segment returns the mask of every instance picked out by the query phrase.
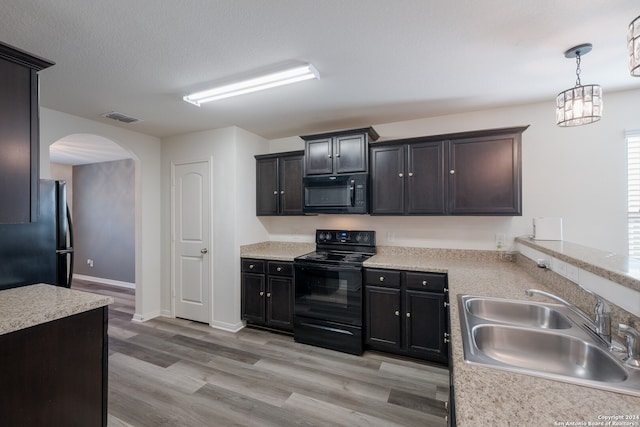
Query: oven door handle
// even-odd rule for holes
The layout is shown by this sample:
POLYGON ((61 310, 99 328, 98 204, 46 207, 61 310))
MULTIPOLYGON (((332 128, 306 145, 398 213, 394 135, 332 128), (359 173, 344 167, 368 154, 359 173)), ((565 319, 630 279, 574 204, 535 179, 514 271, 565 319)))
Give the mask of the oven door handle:
POLYGON ((294 268, 304 268, 316 270, 329 271, 360 271, 362 267, 358 266, 336 265, 329 265, 317 263, 307 262, 298 262, 294 261, 294 268))

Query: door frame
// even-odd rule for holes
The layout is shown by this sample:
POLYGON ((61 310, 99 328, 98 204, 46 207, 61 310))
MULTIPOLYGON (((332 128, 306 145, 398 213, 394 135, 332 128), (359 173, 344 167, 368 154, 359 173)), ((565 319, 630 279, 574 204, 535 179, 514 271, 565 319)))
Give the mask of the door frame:
POLYGON ((176 234, 176 224, 175 181, 175 174, 176 166, 186 165, 196 163, 207 163, 209 187, 209 217, 205 220, 209 220, 209 245, 208 243, 209 250, 208 254, 209 258, 209 302, 208 323, 211 327, 214 317, 214 306, 213 302, 214 286, 214 271, 213 234, 213 168, 213 157, 204 158, 171 162, 171 180, 170 184, 171 188, 170 201, 170 239, 171 243, 170 254, 170 301, 171 317, 176 318, 176 279, 175 275, 176 271, 176 242, 175 238, 176 234))

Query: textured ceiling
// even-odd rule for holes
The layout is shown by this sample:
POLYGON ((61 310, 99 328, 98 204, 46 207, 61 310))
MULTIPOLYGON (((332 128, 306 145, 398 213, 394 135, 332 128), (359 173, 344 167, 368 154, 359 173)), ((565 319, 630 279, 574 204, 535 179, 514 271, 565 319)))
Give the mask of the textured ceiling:
POLYGON ((399 0, 110 0, 3 0, 0 4, 0 40, 56 62, 55 66, 41 72, 41 103, 45 107, 159 137, 235 125, 269 139, 404 120, 506 105, 548 100, 552 108, 556 93, 575 85, 575 61, 563 58, 564 50, 589 41, 595 47, 582 61, 582 83, 598 83, 607 92, 640 87, 640 79, 628 76, 625 32, 630 21, 640 14, 640 3, 636 0, 548 0, 526 1, 500 0, 453 0, 449 1, 399 0), (182 101, 182 96, 211 82, 291 61, 314 63, 321 75, 321 79, 214 102, 198 107, 182 101), (100 117, 112 110, 142 119, 138 124, 124 124, 100 117))

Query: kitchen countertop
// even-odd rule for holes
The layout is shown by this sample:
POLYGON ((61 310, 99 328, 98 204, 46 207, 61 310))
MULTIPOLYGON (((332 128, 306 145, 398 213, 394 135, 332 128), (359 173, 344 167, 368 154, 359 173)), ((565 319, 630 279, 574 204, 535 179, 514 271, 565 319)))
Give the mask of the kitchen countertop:
POLYGON ((4 290, 0 291, 0 335, 9 333, 84 312, 111 304, 114 300, 110 297, 74 290, 41 283, 37 284, 4 290))
POLYGON ((525 245, 569 263, 597 275, 640 292, 640 260, 626 256, 591 248, 570 242, 564 241, 546 241, 534 240, 528 237, 518 237, 515 241, 520 244, 525 245))
MULTIPOLYGON (((484 251, 408 248, 377 246, 378 253, 363 263, 365 267, 448 273, 450 299, 451 343, 451 356, 457 424, 461 426, 489 425, 494 426, 528 425, 543 426, 578 425, 597 425, 601 422, 605 425, 607 420, 636 423, 619 425, 640 425, 640 419, 625 419, 624 416, 640 416, 640 398, 491 368, 467 364, 464 360, 457 300, 457 294, 468 294, 501 297, 525 300, 524 290, 532 287, 549 291, 547 287, 528 274, 508 257, 498 252, 484 251), (604 417, 621 416, 618 420, 604 417)), ((280 256, 279 260, 290 261, 296 256, 303 254, 300 244, 266 242, 241 248, 241 256, 270 259, 269 249, 280 256)))

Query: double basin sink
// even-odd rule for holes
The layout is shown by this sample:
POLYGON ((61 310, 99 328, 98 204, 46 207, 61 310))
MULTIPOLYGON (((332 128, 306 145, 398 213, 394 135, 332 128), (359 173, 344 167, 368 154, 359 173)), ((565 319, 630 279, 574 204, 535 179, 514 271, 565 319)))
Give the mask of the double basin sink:
POLYGON ((458 300, 465 362, 521 373, 622 393, 640 396, 640 369, 627 366, 620 361, 627 353, 612 353, 607 346, 585 323, 584 319, 564 305, 458 294, 458 300))

